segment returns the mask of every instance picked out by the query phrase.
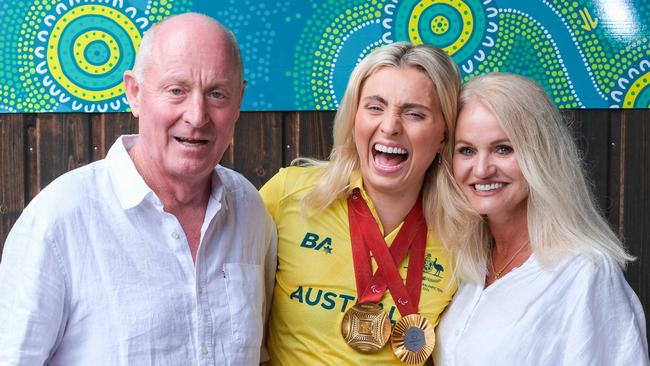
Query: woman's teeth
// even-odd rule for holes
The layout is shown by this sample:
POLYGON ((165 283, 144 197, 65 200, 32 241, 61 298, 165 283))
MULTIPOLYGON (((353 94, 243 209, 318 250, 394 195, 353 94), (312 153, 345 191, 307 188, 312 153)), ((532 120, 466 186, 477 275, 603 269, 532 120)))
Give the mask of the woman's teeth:
POLYGON ((390 147, 380 144, 374 144, 376 145, 374 147, 376 151, 384 153, 393 154, 407 154, 407 152, 405 149, 398 147, 390 147))
POLYGON ((488 191, 498 189, 504 186, 504 184, 502 183, 494 183, 492 184, 475 184, 474 186, 477 191, 488 191))

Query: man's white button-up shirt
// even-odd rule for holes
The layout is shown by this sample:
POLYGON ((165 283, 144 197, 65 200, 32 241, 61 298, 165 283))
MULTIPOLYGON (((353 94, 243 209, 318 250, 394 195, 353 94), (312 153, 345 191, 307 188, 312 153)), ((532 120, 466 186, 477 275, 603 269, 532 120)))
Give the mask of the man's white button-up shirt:
POLYGON ((176 217, 164 211, 162 203, 137 172, 127 151, 135 142, 138 136, 123 136, 112 146, 105 159, 67 173, 50 184, 28 205, 8 236, 0 265, 0 365, 255 365, 259 363, 265 320, 272 291, 276 260, 276 239, 275 228, 254 187, 239 174, 219 166, 215 168, 212 178, 212 190, 201 231, 200 247, 194 264, 187 240, 176 217))

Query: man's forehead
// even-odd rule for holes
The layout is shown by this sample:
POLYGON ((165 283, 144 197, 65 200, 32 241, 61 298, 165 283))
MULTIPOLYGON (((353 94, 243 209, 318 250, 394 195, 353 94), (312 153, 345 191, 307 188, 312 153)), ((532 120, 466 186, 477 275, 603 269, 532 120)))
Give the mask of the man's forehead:
POLYGON ((218 50, 231 51, 232 46, 228 41, 223 30, 216 28, 203 30, 192 28, 184 28, 177 31, 161 32, 156 35, 153 44, 153 48, 159 52, 171 53, 180 52, 186 52, 189 50, 196 49, 202 51, 202 53, 210 53, 204 51, 218 52, 218 50))
POLYGON ((232 78, 241 81, 241 72, 237 49, 228 31, 211 18, 195 14, 186 14, 163 21, 152 35, 149 62, 145 68, 143 78, 155 83, 161 82, 165 79, 195 83, 199 82, 203 85, 224 83, 230 83, 232 78))
POLYGON ((195 14, 186 14, 168 19, 159 24, 159 28, 156 31, 155 43, 167 43, 188 42, 197 44, 206 43, 229 43, 226 38, 226 30, 213 19, 203 16, 199 16, 195 14))
POLYGON ((186 65, 190 68, 195 67, 209 68, 217 66, 221 68, 227 67, 235 63, 234 56, 234 51, 229 43, 224 40, 216 40, 209 35, 202 35, 202 37, 186 37, 180 38, 178 34, 175 34, 172 39, 162 39, 153 46, 153 61, 158 64, 171 66, 175 64, 179 66, 186 65), (204 38, 213 38, 208 41, 204 38))
POLYGON ((144 80, 150 82, 152 87, 155 85, 162 87, 172 84, 182 85, 190 87, 198 87, 202 89, 212 89, 216 87, 233 87, 241 82, 233 60, 223 60, 223 62, 219 62, 214 58, 206 59, 205 62, 200 59, 192 58, 191 59, 175 57, 163 57, 151 62, 150 67, 145 72, 144 80))

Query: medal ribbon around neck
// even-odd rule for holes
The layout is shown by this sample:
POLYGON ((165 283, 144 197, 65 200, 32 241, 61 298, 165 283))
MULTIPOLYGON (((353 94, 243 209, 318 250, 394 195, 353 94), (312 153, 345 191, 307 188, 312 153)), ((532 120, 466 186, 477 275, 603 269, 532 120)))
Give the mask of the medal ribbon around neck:
POLYGON ((423 273, 425 248, 427 231, 426 223, 423 216, 420 197, 406 216, 405 221, 389 249, 369 208, 357 189, 348 197, 348 211, 356 284, 358 296, 358 303, 377 303, 383 296, 388 287, 396 306, 403 317, 418 312, 423 273), (398 266, 406 255, 410 248, 410 253, 406 282, 405 286, 398 270, 398 266), (373 254, 378 265, 377 271, 372 276, 372 267, 370 253, 373 254))

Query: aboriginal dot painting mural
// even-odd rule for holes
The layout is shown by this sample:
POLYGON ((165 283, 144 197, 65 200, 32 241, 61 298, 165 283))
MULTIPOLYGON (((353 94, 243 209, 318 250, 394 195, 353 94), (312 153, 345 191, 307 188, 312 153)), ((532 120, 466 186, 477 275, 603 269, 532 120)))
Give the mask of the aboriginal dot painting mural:
POLYGON ((188 0, 0 0, 0 112, 111 112, 128 110, 121 74, 132 67, 144 32, 161 19, 174 14, 195 11, 212 16, 234 31, 241 46, 244 63, 244 76, 249 81, 242 109, 250 111, 279 110, 333 110, 337 108, 352 68, 374 48, 396 41, 431 44, 444 49, 457 62, 464 80, 489 71, 507 71, 530 76, 543 85, 559 108, 648 108, 650 104, 650 59, 648 38, 650 34, 650 2, 645 0, 293 0, 260 1, 248 0, 193 1, 188 0))

